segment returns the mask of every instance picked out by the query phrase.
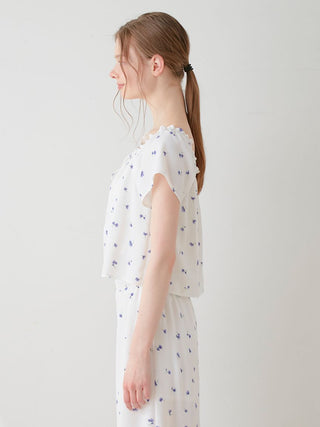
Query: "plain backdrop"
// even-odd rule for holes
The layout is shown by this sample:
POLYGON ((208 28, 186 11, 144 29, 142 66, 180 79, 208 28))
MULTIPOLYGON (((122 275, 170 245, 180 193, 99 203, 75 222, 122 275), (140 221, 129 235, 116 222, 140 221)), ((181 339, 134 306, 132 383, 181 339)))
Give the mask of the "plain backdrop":
MULTIPOLYGON (((110 175, 139 140, 139 135, 128 134, 125 125, 113 110, 112 104, 117 88, 108 75, 114 63, 114 32, 128 20, 148 11, 164 11, 176 17, 187 30, 191 43, 190 60, 200 86, 202 123, 207 162, 204 187, 200 197, 203 227, 205 293, 198 299, 193 299, 198 321, 200 364, 200 427, 318 427, 320 423, 320 344, 319 286, 320 200, 319 193, 320 171, 320 4, 316 1, 243 1, 167 1, 139 0, 128 2, 57 0, 53 2, 32 0, 1 2, 0 11, 0 191, 0 261, 0 427, 115 427, 115 330, 116 324, 114 280, 100 277, 102 262, 102 235, 110 175)), ((128 102, 129 111, 137 118, 137 103, 128 102)))

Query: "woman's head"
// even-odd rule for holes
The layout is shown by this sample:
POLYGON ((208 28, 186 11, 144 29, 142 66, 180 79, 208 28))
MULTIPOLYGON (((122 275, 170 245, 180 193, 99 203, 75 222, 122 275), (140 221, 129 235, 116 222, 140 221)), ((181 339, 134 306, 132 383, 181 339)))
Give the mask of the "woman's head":
POLYGON ((120 38, 117 36, 115 43, 115 53, 116 63, 109 75, 115 79, 122 97, 126 99, 140 99, 149 100, 149 96, 157 89, 162 89, 165 85, 180 84, 177 79, 167 67, 162 56, 158 54, 154 54, 150 59, 140 55, 132 38, 128 46, 126 55, 122 51, 120 38))
MULTIPOLYGON (((116 79, 122 99, 148 99, 148 95, 152 93, 154 86, 162 80, 170 84, 180 85, 185 74, 184 67, 189 64, 189 58, 190 46, 188 34, 181 24, 172 16, 163 12, 147 12, 121 26, 115 34, 115 54, 117 62, 110 74, 112 78, 116 79)), ((194 138, 197 162, 200 172, 197 176, 199 193, 201 191, 205 166, 205 157, 201 130, 199 89, 194 72, 191 70, 187 72, 185 94, 186 116, 194 138)))
POLYGON ((188 35, 185 30, 177 20, 168 14, 161 12, 151 12, 145 13, 121 26, 115 35, 116 48, 115 49, 115 55, 119 55, 120 62, 115 66, 109 75, 122 83, 128 83, 121 90, 121 95, 127 99, 137 98, 146 99, 145 89, 153 82, 149 72, 153 72, 155 67, 156 74, 154 77, 164 73, 166 79, 172 79, 172 81, 181 82, 184 75, 184 66, 189 63, 189 54, 190 48, 188 35), (140 92, 135 91, 136 86, 140 92))

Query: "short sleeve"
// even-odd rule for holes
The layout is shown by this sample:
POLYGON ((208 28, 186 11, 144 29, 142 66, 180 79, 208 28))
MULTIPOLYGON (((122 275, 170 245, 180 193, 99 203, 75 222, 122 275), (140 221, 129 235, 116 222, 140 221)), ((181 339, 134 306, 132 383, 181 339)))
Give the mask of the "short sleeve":
POLYGON ((151 200, 152 202, 151 192, 153 185, 154 175, 160 173, 165 177, 171 189, 179 200, 180 204, 189 190, 197 172, 196 159, 192 150, 190 143, 180 136, 170 132, 163 132, 155 138, 150 141, 146 142, 142 150, 138 165, 137 188, 142 204, 146 207, 151 208, 151 200))

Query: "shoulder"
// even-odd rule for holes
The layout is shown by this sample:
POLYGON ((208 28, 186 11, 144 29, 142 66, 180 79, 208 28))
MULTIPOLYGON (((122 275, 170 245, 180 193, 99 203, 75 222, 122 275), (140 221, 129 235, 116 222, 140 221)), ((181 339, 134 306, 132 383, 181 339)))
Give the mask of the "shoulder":
POLYGON ((181 128, 177 128, 173 126, 161 126, 159 130, 148 139, 143 146, 143 150, 145 154, 144 157, 156 156, 160 155, 169 156, 170 160, 179 160, 180 162, 184 159, 192 163, 195 159, 194 153, 192 148, 193 140, 187 136, 181 128))
POLYGON ((191 139, 188 140, 183 133, 169 127, 162 126, 159 131, 146 141, 141 151, 137 171, 138 176, 136 182, 139 192, 145 203, 145 206, 150 205, 149 192, 152 187, 154 176, 159 173, 163 175, 167 180, 171 188, 176 194, 180 202, 189 190, 193 181, 195 180, 197 171, 196 160, 191 145, 191 139))

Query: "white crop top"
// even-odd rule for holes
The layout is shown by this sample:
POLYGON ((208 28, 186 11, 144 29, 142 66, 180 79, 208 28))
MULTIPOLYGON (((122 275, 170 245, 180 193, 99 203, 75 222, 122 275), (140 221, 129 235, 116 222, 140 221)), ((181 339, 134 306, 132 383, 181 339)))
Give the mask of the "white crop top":
POLYGON ((203 292, 202 227, 196 175, 200 171, 196 164, 196 158, 192 149, 192 140, 182 129, 172 126, 160 126, 158 131, 137 147, 128 155, 124 159, 120 167, 111 176, 103 234, 103 263, 101 277, 118 278, 130 283, 142 285, 145 269, 151 254, 150 236, 151 204, 151 191, 153 184, 153 178, 156 173, 160 173, 165 176, 172 190, 176 195, 180 203, 180 208, 176 241, 176 258, 172 273, 168 292, 183 296, 199 297, 203 292))

